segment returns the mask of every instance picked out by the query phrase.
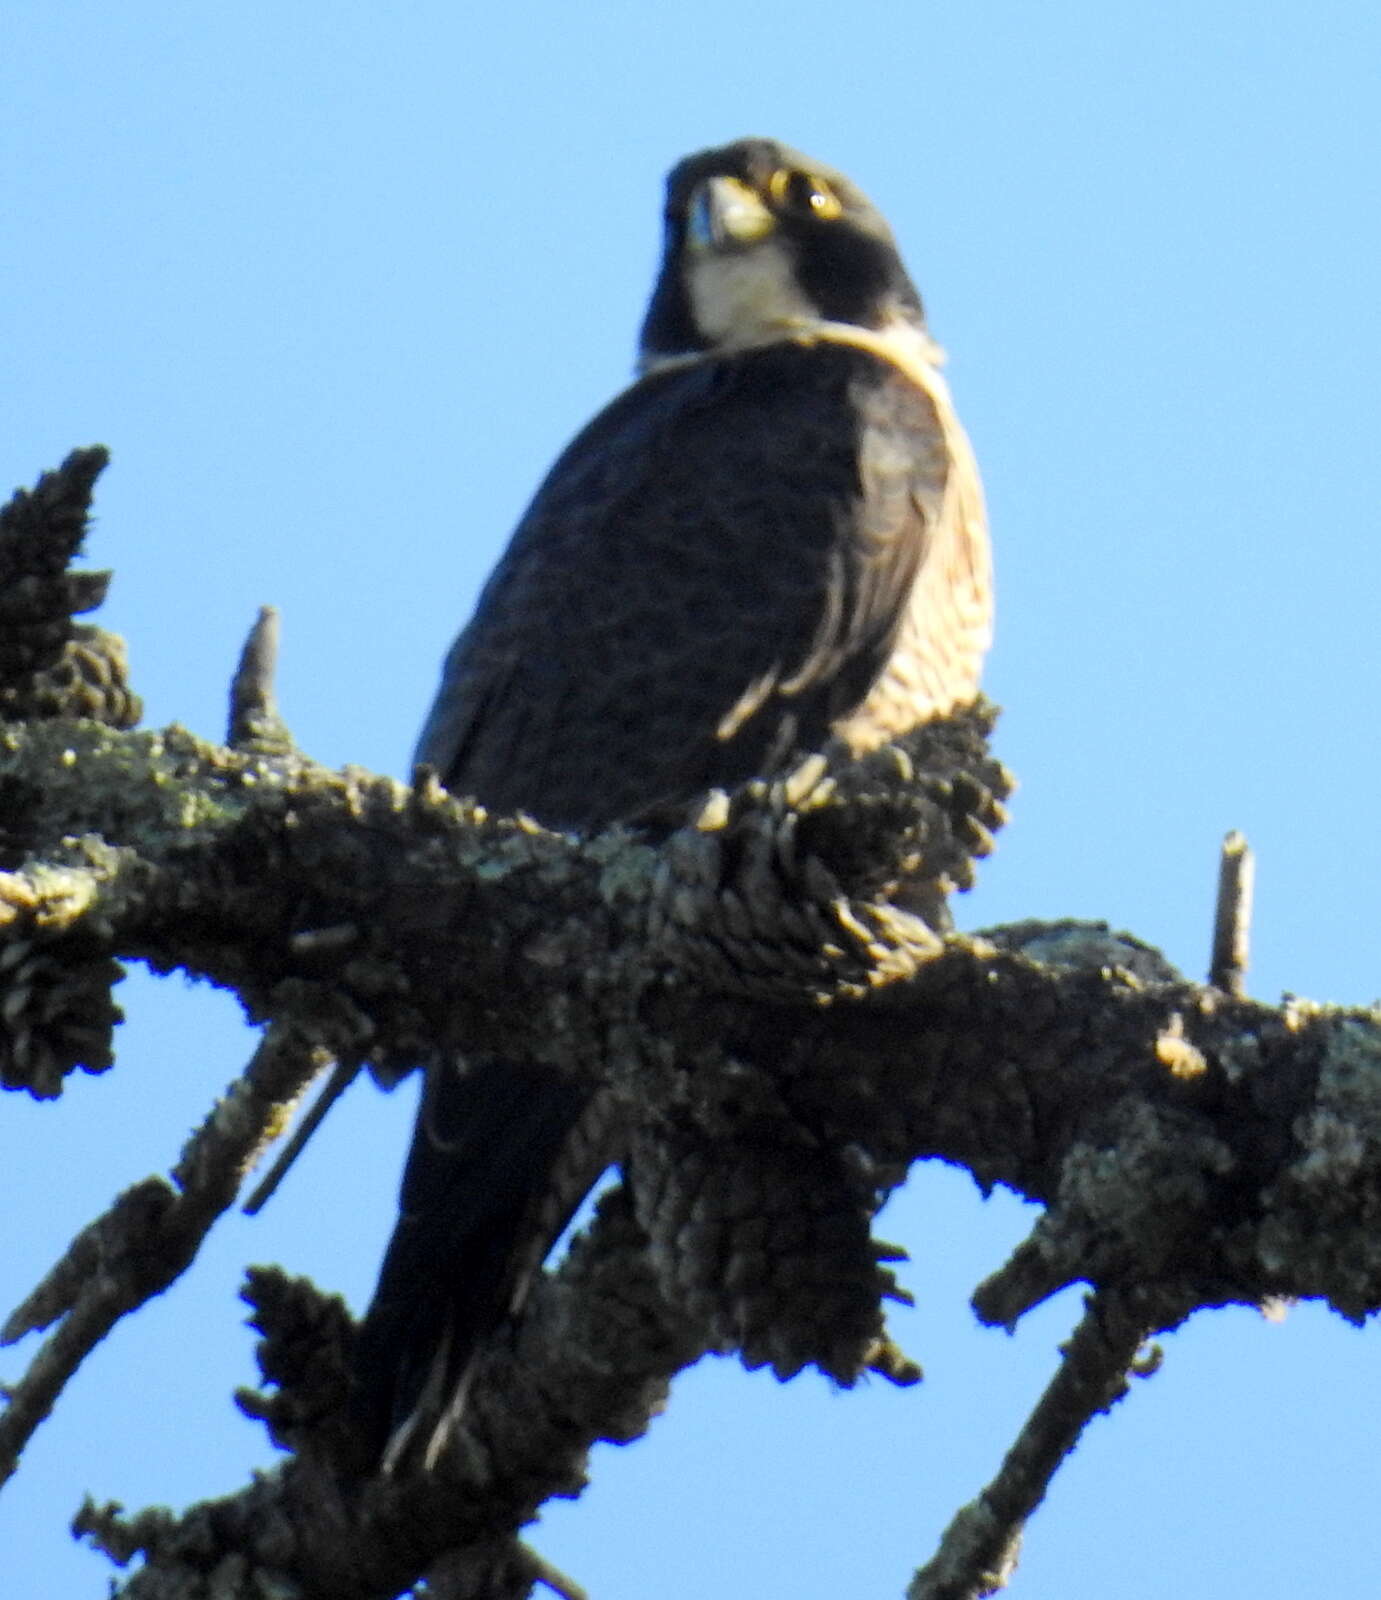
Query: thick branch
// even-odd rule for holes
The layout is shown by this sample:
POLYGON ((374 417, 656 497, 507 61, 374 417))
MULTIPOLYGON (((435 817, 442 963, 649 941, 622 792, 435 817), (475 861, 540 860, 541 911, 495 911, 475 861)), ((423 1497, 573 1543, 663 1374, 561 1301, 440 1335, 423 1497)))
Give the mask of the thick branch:
POLYGON ((1323 1294, 1353 1316, 1378 1304, 1377 1247, 1346 1218, 1378 1182, 1375 1018, 1292 1006, 1280 1012, 1132 970, 1138 955, 1079 950, 1064 967, 1048 930, 1013 930, 1010 946, 955 940, 943 952, 920 925, 838 894, 847 864, 828 857, 830 808, 789 812, 791 829, 773 822, 772 797, 674 836, 659 852, 628 832, 579 843, 397 785, 213 750, 181 734, 124 736, 54 724, 5 733, 0 770, 53 775, 40 818, 53 838, 100 829, 140 847, 63 846, 63 864, 0 879, 0 915, 12 940, 104 936, 116 951, 229 981, 262 1016, 300 1014, 304 992, 345 998, 369 1023, 375 1055, 406 1065, 442 1044, 482 1047, 603 1080, 651 1126, 722 1135, 724 1096, 743 1106, 749 1080, 824 1147, 867 1149, 884 1187, 920 1154, 964 1161, 980 1176, 1055 1205, 984 1314, 1004 1322, 1064 1282, 1136 1272, 1192 1278, 1204 1297, 1256 1300, 1267 1294, 1323 1294), (774 932, 762 883, 791 870, 796 899, 781 898, 780 948, 804 952, 792 978, 802 999, 757 996, 705 995, 705 975, 730 959, 713 931, 747 926, 760 948, 774 932), (1325 1252, 1300 1210, 1329 1197, 1343 1165, 1348 1206, 1331 1203, 1344 1235, 1325 1252), (789 834, 796 859, 764 866, 754 842, 789 834), (870 974, 876 985, 864 1003, 820 1005, 822 993, 859 994, 870 974), (1283 1231, 1310 1269, 1274 1243, 1283 1231), (832 946, 809 960, 807 934, 832 946))
MULTIPOLYGON (((1377 1017, 1293 1005, 1276 1010, 1184 982, 1138 945, 1087 927, 1028 927, 946 942, 884 900, 891 882, 918 873, 958 880, 997 819, 994 775, 962 727, 931 729, 928 748, 847 771, 814 769, 711 801, 685 828, 575 840, 362 774, 329 775, 300 758, 211 749, 179 731, 121 736, 87 725, 50 723, 0 732, 0 777, 28 787, 30 860, 0 880, 0 946, 61 965, 69 955, 134 956, 233 985, 258 1017, 293 1023, 310 1048, 342 1049, 326 1017, 358 1017, 354 1049, 401 1069, 439 1048, 480 1048, 600 1082, 640 1133, 626 1194, 480 1373, 455 1453, 432 1480, 359 1485, 330 1464, 329 1425, 308 1408, 271 1414, 300 1452, 283 1472, 181 1521, 87 1517, 110 1548, 149 1551, 131 1595, 179 1595, 233 1554, 249 1573, 286 1575, 304 1597, 386 1595, 461 1546, 514 1570, 513 1532, 547 1494, 578 1488, 588 1442, 641 1430, 668 1375, 708 1346, 741 1348, 777 1365, 842 1362, 809 1319, 756 1301, 756 1250, 714 1197, 755 1196, 762 1171, 805 1172, 847 1202, 857 1308, 875 1307, 887 1278, 860 1249, 870 1208, 916 1157, 937 1154, 1047 1203, 1045 1219, 977 1299, 983 1316, 1007 1323, 1060 1285, 1083 1279, 1114 1295, 1135 1285, 1182 1306, 1315 1294, 1357 1319, 1381 1304, 1381 1040, 1377 1017)), ((104 1259, 125 1260, 138 1227, 122 1221, 104 1259)), ((30 1037, 53 1019, 16 1006, 30 1037)))
MULTIPOLYGON (((409 1065, 442 1043, 518 1042, 490 1002, 497 985, 511 1002, 530 1059, 545 1059, 571 1025, 552 1029, 553 972, 575 973, 558 1006, 609 1011, 612 995, 639 996, 671 974, 698 985, 805 999, 861 991, 909 971, 939 948, 924 924, 869 898, 919 866, 939 885, 964 875, 1001 807, 970 767, 1000 785, 1002 771, 982 754, 983 717, 928 730, 914 741, 928 759, 924 786, 887 751, 849 773, 817 767, 716 800, 656 852, 645 835, 620 829, 581 844, 523 821, 501 821, 432 787, 414 790, 360 773, 331 774, 298 757, 273 758, 204 745, 181 730, 121 736, 86 724, 34 724, 0 731, 0 780, 31 784, 38 797, 29 824, 35 865, 0 879, 0 937, 50 942, 90 935, 161 970, 180 967, 235 988, 256 1015, 273 1016, 283 981, 322 981, 351 995, 374 1022, 379 1051, 409 1065)), ((603 1038, 592 1037, 581 1061, 558 1064, 581 1069, 603 1058, 603 1038)))

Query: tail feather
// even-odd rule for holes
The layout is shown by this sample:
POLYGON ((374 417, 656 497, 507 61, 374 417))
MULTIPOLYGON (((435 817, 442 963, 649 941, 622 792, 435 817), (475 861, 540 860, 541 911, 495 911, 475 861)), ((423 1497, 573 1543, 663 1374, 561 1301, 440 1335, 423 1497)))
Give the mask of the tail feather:
POLYGON ((430 1463, 463 1407, 471 1364, 478 1347, 522 1302, 541 1263, 608 1159, 604 1140, 591 1136, 592 1092, 540 1068, 483 1057, 440 1062, 430 1069, 401 1187, 400 1214, 356 1348, 357 1411, 371 1451, 391 1469, 424 1437, 430 1463))

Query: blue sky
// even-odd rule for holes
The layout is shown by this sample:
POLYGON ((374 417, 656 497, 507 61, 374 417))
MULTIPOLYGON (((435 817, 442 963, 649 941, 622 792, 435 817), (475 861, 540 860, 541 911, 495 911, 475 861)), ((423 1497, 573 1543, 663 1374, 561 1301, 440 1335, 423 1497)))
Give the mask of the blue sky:
MULTIPOLYGON (((443 652, 539 476, 574 429, 624 382, 657 251, 661 173, 683 152, 747 133, 772 133, 849 172, 888 212, 927 302, 988 485, 1001 607, 988 689, 1006 708, 998 749, 1022 779, 1011 827, 960 915, 967 926, 1042 914, 1104 917, 1158 944, 1191 974, 1204 969, 1219 837, 1240 826, 1260 854, 1253 990, 1364 1004, 1377 995, 1376 675, 1381 328, 1377 291, 1381 19, 1362 4, 794 4, 531 4, 96 5, 10 0, 0 21, 0 474, 4 490, 98 439, 113 448, 89 556, 118 574, 104 620, 126 634, 149 719, 220 733, 229 671, 258 604, 282 608, 282 705, 302 746, 321 760, 402 773, 443 652)), ((842 1394, 709 1361, 678 1381, 669 1413, 633 1448, 597 1450, 585 1499, 549 1510, 532 1540, 602 1600, 897 1595, 952 1511, 990 1476, 1078 1312, 1067 1294, 1008 1336, 975 1327, 966 1299, 1032 1220, 1010 1195, 983 1202, 961 1171, 918 1170, 881 1225, 911 1248, 918 1309, 895 1323, 927 1383, 842 1394)), ((1032 1526, 1013 1594, 1031 1600, 1356 1592, 1378 1495, 1375 1338, 1305 1305, 1276 1326, 1245 1310, 1203 1315, 1167 1344, 1166 1369, 1090 1433, 1032 1526)), ((225 1221, 186 1280, 114 1334, 86 1365, 0 1500, 0 1587, 19 1600, 104 1593, 105 1566, 64 1531, 80 1496, 180 1503, 233 1488, 272 1451, 229 1401, 254 1370, 236 1292, 246 1262, 279 1261, 364 1304, 387 1228, 411 1106, 362 1087, 338 1111, 264 1216, 225 1221)), ((120 1066, 53 1105, 0 1106, 0 1192, 10 1220, 0 1274, 5 1310, 118 1188, 173 1161, 182 1138, 253 1047, 230 997, 136 974, 125 984, 120 1066)), ((0 1377, 17 1374, 28 1347, 0 1354, 0 1377)))

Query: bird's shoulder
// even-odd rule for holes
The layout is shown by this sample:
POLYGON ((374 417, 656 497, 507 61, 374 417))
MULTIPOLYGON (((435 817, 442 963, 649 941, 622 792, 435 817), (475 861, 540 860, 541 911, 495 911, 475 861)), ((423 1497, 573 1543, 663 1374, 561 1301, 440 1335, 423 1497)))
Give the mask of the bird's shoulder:
POLYGON ((938 401, 913 371, 871 348, 814 336, 670 364, 643 377, 610 402, 564 449, 538 490, 477 609, 477 616, 498 624, 514 586, 524 588, 523 607, 546 571, 564 587, 575 565, 594 575, 601 566, 674 545, 730 576, 736 567, 755 570, 764 545, 774 545, 789 528, 798 563, 808 567, 810 553, 848 531, 848 507, 870 498, 890 513, 892 496, 912 494, 934 511, 948 471, 948 442, 938 401))
POLYGON ((791 737, 812 742, 864 695, 890 650, 943 495, 947 459, 941 419, 931 396, 901 367, 871 349, 814 338, 674 364, 648 374, 616 398, 575 437, 543 482, 450 656, 417 753, 454 786, 471 789, 493 805, 521 805, 559 821, 579 821, 759 771, 789 722, 791 737), (602 773, 596 784, 591 753, 598 748, 602 773))

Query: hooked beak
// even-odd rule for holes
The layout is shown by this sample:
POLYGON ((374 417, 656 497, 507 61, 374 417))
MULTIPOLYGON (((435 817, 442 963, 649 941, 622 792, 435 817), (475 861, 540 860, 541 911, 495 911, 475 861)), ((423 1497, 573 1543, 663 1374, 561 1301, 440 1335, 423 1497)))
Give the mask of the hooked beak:
POLYGON ((758 195, 747 185, 732 176, 718 176, 704 180, 692 193, 687 214, 687 238, 692 249, 699 251, 744 248, 762 239, 775 228, 775 219, 758 195))

